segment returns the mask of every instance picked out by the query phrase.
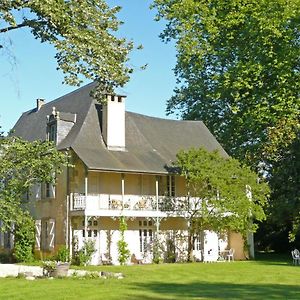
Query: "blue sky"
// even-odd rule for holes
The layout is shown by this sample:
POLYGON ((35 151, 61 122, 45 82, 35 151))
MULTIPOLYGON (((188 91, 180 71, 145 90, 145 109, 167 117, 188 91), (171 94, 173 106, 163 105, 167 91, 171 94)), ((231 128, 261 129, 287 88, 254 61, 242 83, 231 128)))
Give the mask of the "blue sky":
MULTIPOLYGON (((132 52, 130 64, 137 69, 132 76, 130 82, 118 92, 127 95, 126 110, 159 117, 165 117, 166 102, 172 94, 175 83, 173 69, 176 61, 174 45, 163 43, 158 36, 164 27, 163 22, 154 22, 155 11, 149 9, 151 0, 109 0, 110 4, 123 6, 122 10, 118 15, 120 19, 124 21, 119 34, 134 41, 136 45, 142 44, 145 49, 132 52), (148 63, 147 70, 141 71, 138 67, 148 63)), ((4 39, 7 44, 12 43, 10 47, 16 60, 10 58, 4 51, 0 52, 0 99, 1 103, 0 118, 0 125, 5 132, 11 129, 21 114, 35 106, 37 98, 45 98, 47 102, 51 101, 77 88, 62 84, 63 77, 62 73, 56 70, 55 52, 52 46, 41 43, 33 38, 29 30, 23 29, 10 32, 4 39)))

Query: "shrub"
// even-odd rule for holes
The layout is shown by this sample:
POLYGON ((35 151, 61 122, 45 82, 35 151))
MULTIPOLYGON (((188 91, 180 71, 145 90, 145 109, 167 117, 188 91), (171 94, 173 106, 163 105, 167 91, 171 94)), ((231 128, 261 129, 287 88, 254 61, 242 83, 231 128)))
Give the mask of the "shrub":
POLYGON ((11 254, 4 252, 0 252, 0 263, 10 263, 12 260, 11 254))
POLYGON ((79 251, 78 247, 78 243, 77 239, 74 239, 73 242, 74 249, 74 253, 72 262, 73 264, 81 266, 89 264, 91 260, 93 253, 96 251, 95 246, 95 242, 91 240, 84 241, 84 245, 79 251))
POLYGON ((69 262, 70 260, 69 252, 68 248, 64 245, 60 247, 57 253, 56 258, 57 261, 65 262, 69 262))
POLYGON ((128 245, 125 240, 124 234, 127 229, 127 226, 126 221, 124 216, 121 216, 120 219, 120 223, 119 228, 121 237, 117 244, 118 246, 118 252, 119 254, 118 259, 121 265, 124 265, 129 258, 130 254, 130 252, 128 248, 128 245))
POLYGON ((28 262, 33 261, 33 250, 35 239, 35 228, 33 219, 31 218, 29 214, 24 214, 21 220, 15 225, 14 236, 14 243, 13 256, 16 260, 18 262, 28 262))

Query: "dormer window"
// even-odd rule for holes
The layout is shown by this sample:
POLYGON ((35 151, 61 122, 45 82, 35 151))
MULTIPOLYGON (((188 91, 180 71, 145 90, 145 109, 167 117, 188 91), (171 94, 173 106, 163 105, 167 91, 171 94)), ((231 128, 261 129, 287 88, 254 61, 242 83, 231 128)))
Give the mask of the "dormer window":
POLYGON ((52 114, 49 116, 47 116, 47 121, 48 119, 47 126, 47 140, 50 141, 54 142, 56 145, 57 141, 57 121, 59 118, 59 113, 57 112, 55 107, 53 107, 52 114))
POLYGON ((49 124, 48 127, 48 140, 50 141, 54 141, 52 142, 56 143, 57 130, 56 121, 55 123, 49 124))
POLYGON ((66 137, 69 133, 76 122, 77 115, 73 113, 67 112, 63 112, 57 111, 55 107, 53 107, 51 115, 47 116, 47 140, 53 142, 57 145, 59 145, 66 137))

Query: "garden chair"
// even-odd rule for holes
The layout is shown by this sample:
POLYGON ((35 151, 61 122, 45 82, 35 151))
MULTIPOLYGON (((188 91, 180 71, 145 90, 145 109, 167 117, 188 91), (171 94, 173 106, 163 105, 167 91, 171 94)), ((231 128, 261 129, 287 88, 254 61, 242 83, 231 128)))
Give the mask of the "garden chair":
POLYGON ((102 265, 111 265, 112 263, 108 253, 102 253, 101 256, 101 261, 102 265))
POLYGON ((231 250, 230 248, 227 255, 227 259, 230 263, 230 261, 234 261, 234 257, 235 249, 231 248, 231 250))
POLYGON ((300 253, 298 249, 295 249, 291 251, 292 256, 293 260, 293 265, 299 265, 300 263, 300 253))

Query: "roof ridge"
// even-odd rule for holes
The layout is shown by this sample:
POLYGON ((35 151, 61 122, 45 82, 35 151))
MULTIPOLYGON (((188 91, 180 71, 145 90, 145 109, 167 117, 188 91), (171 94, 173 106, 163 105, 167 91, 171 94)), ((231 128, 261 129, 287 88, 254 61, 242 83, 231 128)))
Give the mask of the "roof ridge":
POLYGON ((126 111, 127 113, 143 117, 154 119, 162 120, 172 122, 197 122, 202 123, 204 124, 202 120, 190 120, 174 119, 167 119, 167 118, 151 116, 135 112, 130 111, 126 111))

